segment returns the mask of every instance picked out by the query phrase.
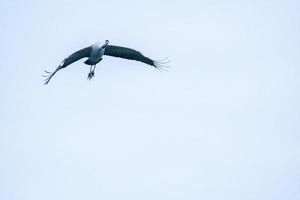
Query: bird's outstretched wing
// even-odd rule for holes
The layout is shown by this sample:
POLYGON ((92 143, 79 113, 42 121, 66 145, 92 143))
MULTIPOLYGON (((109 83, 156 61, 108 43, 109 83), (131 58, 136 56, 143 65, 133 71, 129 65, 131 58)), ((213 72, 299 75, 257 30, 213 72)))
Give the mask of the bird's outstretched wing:
POLYGON ((165 70, 166 67, 170 67, 168 66, 163 65, 167 63, 170 62, 166 60, 156 61, 144 56, 142 53, 133 49, 128 48, 124 47, 111 45, 107 45, 105 49, 104 55, 122 58, 126 59, 139 61, 155 67, 156 68, 161 70, 165 70))
POLYGON ((66 67, 71 64, 85 57, 89 57, 91 51, 91 47, 86 47, 72 54, 68 57, 64 59, 54 72, 52 72, 44 71, 48 74, 42 76, 45 77, 46 77, 45 82, 45 84, 48 84, 50 80, 55 74, 55 73, 61 69, 66 67))

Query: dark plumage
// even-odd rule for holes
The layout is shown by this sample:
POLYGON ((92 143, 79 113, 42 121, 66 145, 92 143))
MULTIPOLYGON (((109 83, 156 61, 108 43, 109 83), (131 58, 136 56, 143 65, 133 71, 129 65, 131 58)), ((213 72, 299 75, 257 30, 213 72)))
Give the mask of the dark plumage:
POLYGON ((73 63, 85 57, 89 57, 91 50, 91 48, 87 47, 86 48, 79 50, 72 54, 68 57, 64 59, 60 65, 59 65, 55 71, 51 73, 52 72, 44 71, 50 75, 46 76, 48 75, 43 76, 46 77, 45 82, 45 84, 49 84, 48 83, 53 76, 54 76, 56 72, 63 68, 64 68, 73 63))
POLYGON ((144 56, 143 54, 136 50, 124 47, 109 45, 105 48, 104 56, 105 55, 122 58, 126 59, 139 61, 155 67, 156 67, 153 60, 149 59, 149 58, 144 56))

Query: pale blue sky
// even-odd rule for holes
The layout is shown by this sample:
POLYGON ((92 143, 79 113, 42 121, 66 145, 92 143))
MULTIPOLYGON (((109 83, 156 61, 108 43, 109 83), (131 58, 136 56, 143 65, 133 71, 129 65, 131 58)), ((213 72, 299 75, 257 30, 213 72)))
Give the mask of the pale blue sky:
POLYGON ((41 1, 1 0, 0 5, 1 48, 0 87, 0 200, 80 200, 84 199, 127 200, 183 200, 220 200, 267 200, 300 200, 300 92, 300 58, 300 5, 299 1, 259 0, 245 1, 222 0, 206 1, 132 1, 99 1, 95 0, 77 1, 41 1), (106 57, 97 66, 95 77, 91 82, 86 79, 89 68, 80 61, 59 72, 46 87, 43 83, 41 75, 44 69, 54 70, 64 57, 83 47, 108 38, 112 44, 135 48, 155 60, 168 56, 171 60, 172 69, 167 73, 157 71, 146 65, 136 62, 106 57))

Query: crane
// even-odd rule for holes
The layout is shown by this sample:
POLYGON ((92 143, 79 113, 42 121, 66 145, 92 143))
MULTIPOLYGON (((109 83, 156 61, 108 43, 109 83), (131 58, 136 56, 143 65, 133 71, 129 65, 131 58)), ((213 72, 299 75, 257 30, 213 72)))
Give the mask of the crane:
POLYGON ((90 81, 94 77, 96 65, 102 60, 104 55, 109 56, 117 57, 132 60, 139 61, 154 67, 160 70, 167 70, 164 68, 171 67, 164 65, 171 61, 165 59, 158 61, 153 60, 145 56, 140 52, 130 48, 118 46, 110 45, 107 39, 103 45, 99 42, 75 52, 63 60, 59 66, 58 66, 54 72, 50 72, 45 70, 46 75, 42 76, 46 78, 44 84, 48 84, 52 77, 60 70, 79 60, 83 58, 89 58, 83 63, 90 66, 90 70, 87 77, 90 81))

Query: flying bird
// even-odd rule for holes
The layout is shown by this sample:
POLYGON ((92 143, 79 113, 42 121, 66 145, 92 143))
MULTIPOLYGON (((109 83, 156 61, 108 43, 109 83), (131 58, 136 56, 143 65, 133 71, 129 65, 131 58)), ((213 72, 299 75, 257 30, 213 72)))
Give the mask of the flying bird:
POLYGON ((170 61, 163 59, 165 60, 156 61, 144 56, 143 54, 136 50, 124 47, 119 46, 109 45, 109 41, 107 39, 103 45, 99 42, 96 43, 90 46, 77 51, 64 59, 54 72, 45 71, 46 75, 43 75, 43 77, 46 77, 45 84, 48 84, 52 77, 60 70, 79 60, 83 58, 89 58, 83 63, 90 66, 90 70, 87 77, 90 81, 94 77, 96 65, 102 60, 104 55, 139 61, 152 66, 158 69, 163 70, 168 66, 164 65, 170 61))

